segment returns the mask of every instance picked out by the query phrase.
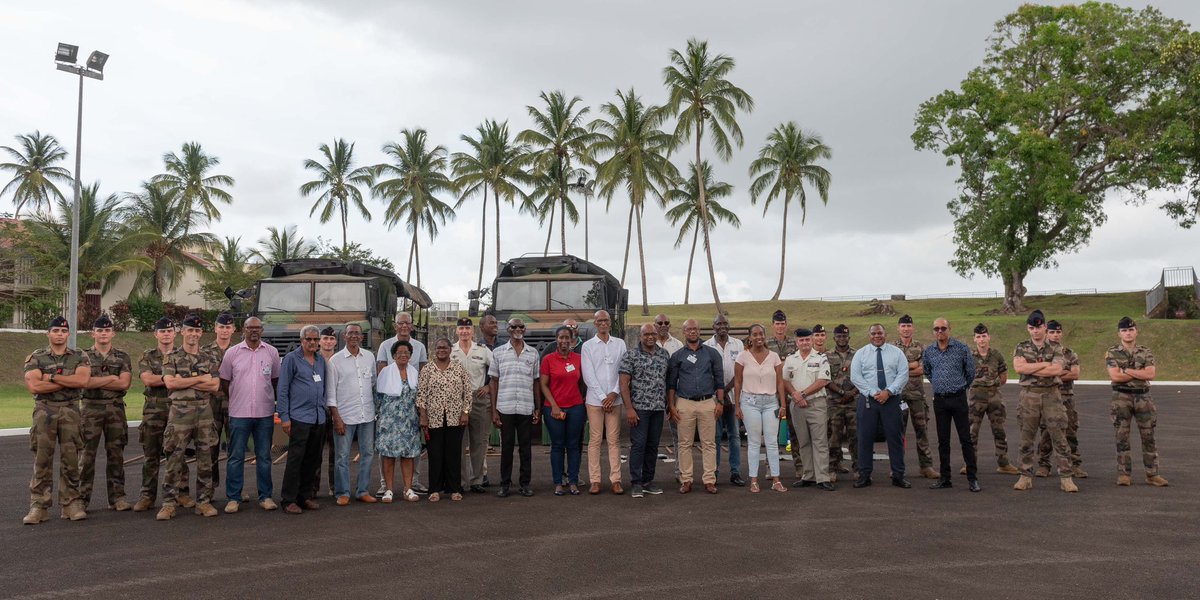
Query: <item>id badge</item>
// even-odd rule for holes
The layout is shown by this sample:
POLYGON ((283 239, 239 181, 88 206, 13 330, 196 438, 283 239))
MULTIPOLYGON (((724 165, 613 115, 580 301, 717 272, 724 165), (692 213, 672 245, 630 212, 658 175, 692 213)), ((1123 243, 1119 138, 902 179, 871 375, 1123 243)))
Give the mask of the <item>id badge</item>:
POLYGON ((687 359, 690 363, 695 364, 697 363, 697 359, 696 355, 691 355, 687 357, 687 359))
POLYGON ((900 406, 901 410, 903 411, 908 410, 909 406, 908 405, 905 401, 901 401, 900 406))
POLYGON ((575 368, 573 364, 567 364, 565 368, 566 372, 570 373, 575 371, 575 368))
POLYGON ((271 367, 269 366, 263 366, 261 370, 261 374, 265 377, 270 377, 271 373, 271 367))
POLYGON ((314 382, 321 382, 322 380, 321 376, 318 374, 314 373, 312 376, 314 382))

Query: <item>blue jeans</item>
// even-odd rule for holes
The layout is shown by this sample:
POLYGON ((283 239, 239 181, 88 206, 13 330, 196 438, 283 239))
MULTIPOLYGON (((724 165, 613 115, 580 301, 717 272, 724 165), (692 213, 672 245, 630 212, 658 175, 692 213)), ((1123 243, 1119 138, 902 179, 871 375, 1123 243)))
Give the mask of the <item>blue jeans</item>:
POLYGON ((647 410, 635 409, 639 419, 638 424, 630 428, 629 468, 631 477, 631 485, 646 485, 653 482, 658 458, 658 449, 663 428, 663 423, 665 416, 665 410, 647 410))
POLYGON ((581 404, 562 410, 567 415, 563 421, 551 417, 552 411, 547 405, 543 407, 544 420, 551 440, 551 465, 554 485, 562 485, 564 452, 566 457, 568 483, 578 484, 581 459, 581 446, 583 429, 587 422, 586 406, 581 404))
POLYGON ((229 421, 230 439, 229 437, 226 483, 226 498, 231 501, 240 501, 242 496, 244 475, 244 458, 248 439, 253 436, 256 461, 256 483, 259 502, 273 496, 271 445, 274 427, 273 416, 258 418, 245 418, 231 417, 229 421))
POLYGON ((336 456, 335 479, 335 495, 339 497, 349 497, 350 475, 349 469, 350 453, 353 441, 357 436, 360 456, 354 496, 357 498, 369 493, 369 486, 372 476, 371 471, 375 446, 374 442, 375 428, 375 421, 371 421, 359 424, 345 424, 345 435, 334 434, 334 443, 336 456))
POLYGON ((728 440, 728 460, 731 474, 740 474, 741 460, 741 449, 739 428, 735 409, 730 405, 726 405, 721 417, 716 419, 716 463, 718 474, 720 466, 722 450, 721 440, 724 433, 728 440))
POLYGON ((779 446, 778 437, 780 420, 778 398, 774 395, 766 395, 743 393, 741 397, 741 408, 748 435, 748 475, 752 478, 758 478, 760 462, 760 448, 765 440, 769 476, 778 478, 780 474, 779 446))

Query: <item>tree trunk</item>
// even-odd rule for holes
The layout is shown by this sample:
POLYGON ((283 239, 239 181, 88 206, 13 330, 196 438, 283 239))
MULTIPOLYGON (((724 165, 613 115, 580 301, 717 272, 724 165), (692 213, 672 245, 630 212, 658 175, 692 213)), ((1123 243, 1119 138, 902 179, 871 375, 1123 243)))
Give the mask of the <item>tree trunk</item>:
POLYGON ((483 197, 481 223, 481 246, 479 272, 476 289, 481 289, 484 266, 486 249, 486 217, 487 213, 486 209, 487 197, 487 185, 485 182, 483 197))
POLYGON ((348 252, 347 230, 348 228, 348 218, 346 202, 342 200, 341 205, 341 221, 343 233, 343 244, 342 249, 343 259, 346 259, 348 252))
POLYGON ((1013 269, 1003 275, 1004 289, 1004 299, 1001 310, 1007 314, 1019 314, 1023 313, 1027 310, 1023 300, 1027 290, 1023 284, 1024 277, 1028 274, 1018 269, 1013 269))
POLYGON ((781 260, 779 282, 771 301, 778 301, 780 297, 784 282, 786 255, 787 227, 787 222, 788 210, 791 198, 791 192, 786 192, 784 200, 784 211, 782 220, 783 226, 781 245, 781 260))
POLYGON ((706 190, 703 176, 700 150, 703 130, 702 123, 698 121, 696 129, 696 160, 695 165, 698 185, 699 189, 698 206, 700 214, 700 223, 704 240, 704 248, 706 256, 712 293, 714 301, 718 314, 725 314, 720 300, 715 277, 715 270, 712 257, 707 206, 706 201, 706 190))
POLYGON ((550 242, 552 238, 553 228, 555 216, 555 207, 552 202, 551 206, 550 221, 547 228, 547 236, 546 243, 544 248, 543 257, 548 256, 548 250, 550 242))
POLYGON ((410 252, 408 261, 408 265, 406 273, 405 281, 411 281, 413 263, 416 245, 416 239, 417 233, 415 230, 414 232, 412 241, 410 245, 410 252))
POLYGON ((623 287, 625 282, 627 271, 628 261, 632 237, 633 224, 636 205, 631 202, 630 211, 627 224, 627 232, 624 256, 622 272, 620 281, 620 285, 623 287))
POLYGON ((565 169, 565 165, 560 170, 561 175, 560 182, 560 198, 561 212, 560 227, 561 249, 561 255, 567 255, 566 244, 565 226, 567 218, 566 208, 567 198, 567 193, 565 169))
POLYGON ((649 316, 646 268, 643 243, 641 215, 640 210, 637 213, 637 233, 638 239, 639 259, 641 271, 642 303, 642 316, 649 316))
POLYGON ((685 297, 683 302, 684 306, 689 304, 690 294, 690 281, 693 267, 695 251, 699 235, 699 230, 697 227, 694 231, 693 241, 689 255, 689 259, 685 284, 685 297))
POLYGON ((498 191, 493 186, 493 195, 495 216, 496 246, 496 260, 495 264, 496 270, 496 275, 499 275, 500 270, 501 258, 500 231, 500 199, 498 195, 498 191))
POLYGON ((416 284, 419 289, 421 286, 421 275, 418 240, 418 235, 414 235, 413 248, 413 253, 415 257, 416 269, 416 284))

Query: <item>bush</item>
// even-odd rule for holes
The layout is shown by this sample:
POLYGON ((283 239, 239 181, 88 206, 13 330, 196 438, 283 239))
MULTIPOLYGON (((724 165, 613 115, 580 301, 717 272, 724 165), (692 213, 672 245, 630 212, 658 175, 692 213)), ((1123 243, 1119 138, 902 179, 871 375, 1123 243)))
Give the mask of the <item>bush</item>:
POLYGON ((1183 315, 1183 318, 1190 319, 1200 318, 1200 308, 1195 299, 1195 288, 1192 286, 1180 286, 1167 288, 1167 300, 1168 306, 1166 318, 1177 318, 1177 311, 1183 315))
POLYGON ((134 328, 138 331, 152 331, 156 322, 164 313, 164 306, 161 300, 155 297, 138 297, 130 296, 126 303, 134 328))
POLYGON ((44 300, 32 300, 25 304, 24 311, 24 325, 27 329, 42 330, 46 328, 50 320, 61 314, 60 306, 56 303, 44 300))
POLYGON ((100 307, 92 308, 86 306, 87 302, 83 302, 84 306, 80 306, 80 320, 78 328, 80 330, 90 330, 93 324, 99 317, 101 313, 100 307))
POLYGON ((15 313, 15 305, 4 303, 6 304, 0 304, 0 326, 5 326, 13 322, 12 321, 15 313))
POLYGON ((109 314, 114 324, 115 331, 127 331, 131 326, 133 321, 130 309, 129 303, 125 301, 118 301, 109 307, 109 314))

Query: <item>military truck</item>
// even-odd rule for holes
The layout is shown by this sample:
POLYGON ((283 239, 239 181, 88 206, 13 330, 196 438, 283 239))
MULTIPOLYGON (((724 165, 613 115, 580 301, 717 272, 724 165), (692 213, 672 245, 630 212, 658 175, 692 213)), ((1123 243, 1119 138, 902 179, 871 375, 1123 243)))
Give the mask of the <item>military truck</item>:
MULTIPOLYGON (((364 334, 363 347, 374 350, 381 342, 394 335, 393 324, 395 316, 401 310, 412 314, 414 327, 413 336, 427 342, 431 298, 423 290, 404 281, 391 271, 362 263, 327 259, 298 259, 275 264, 269 277, 256 282, 251 298, 251 308, 248 314, 261 318, 264 328, 263 339, 285 354, 299 345, 299 332, 305 325, 332 326, 337 330, 341 347, 343 326, 351 321, 361 324, 364 334)), ((226 290, 236 311, 239 295, 226 290)))
MULTIPOLYGON (((491 286, 491 306, 488 310, 502 323, 512 318, 520 318, 526 323, 525 341, 537 349, 554 340, 554 331, 567 318, 578 321, 580 338, 585 340, 595 335, 595 327, 591 322, 596 311, 604 308, 611 314, 613 334, 623 338, 624 318, 628 303, 628 290, 622 288, 616 278, 598 266, 572 255, 538 256, 525 255, 502 263, 499 274, 491 286)), ((507 333, 502 324, 499 335, 501 339, 507 339, 507 333)))

